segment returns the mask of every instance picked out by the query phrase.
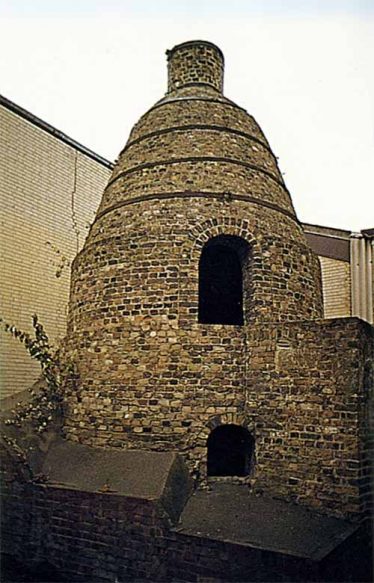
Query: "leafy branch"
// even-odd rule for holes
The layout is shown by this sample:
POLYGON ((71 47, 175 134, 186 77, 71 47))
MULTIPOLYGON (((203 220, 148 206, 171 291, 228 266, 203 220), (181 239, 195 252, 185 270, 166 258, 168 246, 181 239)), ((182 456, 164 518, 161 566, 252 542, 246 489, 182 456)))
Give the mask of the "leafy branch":
POLYGON ((34 337, 29 334, 6 322, 1 318, 5 331, 9 333, 23 345, 33 359, 37 360, 41 368, 42 376, 45 381, 38 390, 30 389, 31 401, 27 403, 18 402, 12 413, 12 417, 4 422, 8 425, 13 425, 19 427, 23 421, 28 420, 34 425, 39 433, 45 431, 49 423, 62 412, 63 404, 63 396, 65 387, 74 382, 76 375, 72 364, 62 360, 60 350, 53 350, 43 326, 39 321, 36 313, 32 318, 34 337))

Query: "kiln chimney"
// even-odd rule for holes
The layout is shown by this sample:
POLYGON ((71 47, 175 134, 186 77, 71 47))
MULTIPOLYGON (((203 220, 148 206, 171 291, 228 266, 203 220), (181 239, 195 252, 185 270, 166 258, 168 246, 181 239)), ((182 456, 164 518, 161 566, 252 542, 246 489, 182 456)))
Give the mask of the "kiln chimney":
POLYGON ((207 85, 222 93, 223 89, 224 56, 220 49, 215 45, 209 42, 199 41, 190 41, 177 45, 172 49, 166 52, 168 59, 168 93, 172 92, 183 87, 198 85, 207 85))

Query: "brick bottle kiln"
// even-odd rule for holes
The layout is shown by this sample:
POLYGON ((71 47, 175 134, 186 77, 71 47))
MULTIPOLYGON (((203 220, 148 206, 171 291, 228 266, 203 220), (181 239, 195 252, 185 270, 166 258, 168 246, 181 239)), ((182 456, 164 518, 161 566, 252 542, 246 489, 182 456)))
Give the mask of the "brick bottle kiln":
POLYGON ((175 450, 183 454, 198 476, 231 476, 251 484, 253 488, 343 515, 360 513, 369 499, 367 434, 368 326, 356 319, 323 320, 319 263, 306 241, 275 158, 259 126, 246 111, 222 95, 224 58, 219 48, 209 42, 195 41, 181 44, 168 51, 168 91, 134 127, 114 169, 87 240, 73 267, 67 346, 80 371, 77 391, 70 396, 64 430, 68 439, 85 445, 162 451, 175 450))

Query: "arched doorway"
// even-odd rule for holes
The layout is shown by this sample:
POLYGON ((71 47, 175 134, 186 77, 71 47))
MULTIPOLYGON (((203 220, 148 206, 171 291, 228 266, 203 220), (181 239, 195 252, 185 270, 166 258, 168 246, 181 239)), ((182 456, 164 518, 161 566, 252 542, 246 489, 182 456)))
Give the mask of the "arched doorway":
POLYGON ((228 235, 220 235, 209 240, 205 245, 202 251, 199 264, 199 322, 207 324, 223 324, 242 325, 244 321, 243 310, 243 265, 248 253, 248 244, 239 237, 228 235))
POLYGON ((208 454, 207 455, 207 470, 208 476, 244 476, 249 475, 251 468, 254 450, 254 439, 248 430, 240 426, 234 424, 220 425, 212 431, 208 438, 207 443, 208 454))

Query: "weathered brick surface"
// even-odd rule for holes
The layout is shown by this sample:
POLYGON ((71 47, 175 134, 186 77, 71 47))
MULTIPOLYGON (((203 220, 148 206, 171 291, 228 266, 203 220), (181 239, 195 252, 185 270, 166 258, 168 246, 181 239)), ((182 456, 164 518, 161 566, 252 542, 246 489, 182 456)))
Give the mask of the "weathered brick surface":
POLYGON ((241 203, 226 203, 196 199, 187 204, 185 200, 142 203, 143 210, 122 209, 104 216, 93 228, 85 249, 74 264, 70 321, 70 342, 79 363, 82 390, 72 398, 69 433, 86 437, 91 442, 142 440, 149 442, 168 441, 173 448, 181 438, 187 448, 191 438, 195 440, 212 413, 239 413, 244 405, 245 328, 237 326, 202 325, 197 322, 198 300, 198 263, 203 244, 217 234, 239 235, 252 244, 248 267, 248 280, 251 290, 246 299, 248 321, 292 320, 302 311, 311 315, 318 313, 319 304, 308 305, 307 290, 315 285, 308 263, 316 266, 315 259, 303 242, 301 232, 292 219, 267 209, 272 235, 261 232, 262 208, 241 203), (172 222, 171 216, 178 216, 178 223, 172 222))
POLYGON ((319 265, 306 243, 273 155, 253 118, 218 93, 213 100, 206 87, 195 86, 193 99, 172 100, 170 95, 144 116, 134 129, 113 173, 85 247, 74 263, 69 324, 69 343, 79 363, 81 379, 80 393, 72 397, 67 424, 69 435, 92 443, 111 444, 144 442, 155 448, 166 442, 173 448, 176 440, 185 448, 205 448, 198 436, 212 413, 242 414, 243 402, 245 328, 200 325, 197 321, 198 301, 198 264, 203 245, 212 237, 223 234, 236 235, 249 243, 250 251, 246 267, 246 321, 287 320, 319 316, 321 312, 319 265))
POLYGON ((17 485, 2 494, 2 552, 13 556, 26 565, 46 562, 52 565, 69 580, 95 582, 141 580, 164 581, 166 569, 165 551, 168 523, 157 506, 151 501, 127 498, 114 495, 95 493, 86 493, 64 488, 26 483, 17 485))
MULTIPOLYGON (((141 195, 160 193, 195 192, 242 194, 258 198, 260 202, 268 201, 294 214, 292 203, 273 154, 255 121, 245 112, 227 101, 218 102, 214 97, 204 99, 186 98, 181 101, 170 101, 166 98, 146 114, 134 128, 114 170, 100 207, 99 213, 115 205, 141 195)), ((199 96, 202 89, 194 88, 199 96)))
POLYGON ((128 172, 137 165, 176 160, 181 152, 184 158, 205 156, 226 158, 260 167, 266 172, 273 173, 273 180, 282 181, 272 152, 262 144, 254 140, 252 136, 241 135, 233 132, 231 128, 210 129, 205 127, 190 129, 185 129, 179 125, 175 128, 160 131, 163 132, 157 135, 146 136, 129 145, 121 156, 121 163, 117 166, 112 179, 122 172, 128 172))
POLYGON ((340 515, 358 515, 371 509, 370 484, 370 458, 373 454, 370 438, 370 402, 373 397, 372 363, 373 359, 373 329, 359 319, 335 319, 330 320, 263 326, 249 331, 248 369, 249 373, 247 407, 248 423, 256 436, 256 468, 253 483, 256 488, 340 515))
POLYGON ((196 88, 190 88, 186 96, 186 90, 178 90, 178 96, 183 97, 183 101, 173 98, 171 94, 167 94, 163 99, 140 118, 131 131, 127 146, 135 141, 153 132, 157 128, 170 129, 176 127, 201 126, 209 122, 209 126, 226 128, 230 128, 253 137, 269 148, 269 145, 262 131, 252 116, 243 109, 220 94, 199 88, 199 97, 196 97, 196 88))
POLYGON ((316 576, 319 568, 311 562, 309 566, 305 560, 269 552, 244 545, 236 545, 232 543, 216 540, 210 540, 197 536, 190 536, 179 533, 173 537, 169 536, 168 554, 169 558, 167 575, 169 580, 174 581, 243 581, 243 577, 248 581, 263 582, 308 580, 308 575, 313 580, 316 576))
MULTIPOLYGON (((13 556, 26 566, 47 563, 55 568, 66 580, 88 582, 165 581, 280 581, 368 581, 368 564, 359 571, 366 556, 362 551, 362 540, 355 541, 352 537, 332 555, 321 561, 292 556, 243 544, 196 535, 189 535, 173 530, 159 506, 152 501, 124 497, 113 494, 81 492, 57 485, 28 483, 19 476, 15 482, 13 475, 10 480, 4 480, 1 494, 2 506, 2 552, 13 556)), ((9 478, 14 470, 14 464, 7 464, 2 448, 2 474, 9 478)))
MULTIPOLYGON (((67 395, 64 430, 68 439, 91 445, 163 450, 179 449, 203 482, 206 477, 207 440, 213 428, 230 423, 246 428, 254 439, 255 451, 250 474, 222 479, 246 482, 259 496, 262 492, 339 516, 361 518, 371 506, 371 462, 373 453, 369 430, 369 404, 373 388, 373 329, 358 319, 323 320, 319 261, 307 244, 271 150, 253 118, 222 96, 222 58, 218 49, 208 43, 187 43, 169 55, 169 93, 137 123, 109 182, 86 243, 73 264, 66 352, 76 362, 79 375, 75 391, 67 395), (242 243, 244 325, 203 324, 198 322, 199 262, 205 244, 219 235, 237 237, 242 243)), ((333 580, 319 570, 320 566, 289 556, 171 530, 169 521, 155 500, 136 499, 102 492, 80 492, 67 484, 35 483, 9 446, 3 450, 3 531, 4 549, 26 562, 47 560, 74 580, 106 582, 135 580, 170 581, 250 580, 333 580)), ((343 563, 339 555, 331 565, 343 563)), ((354 568, 348 578, 355 580, 354 568)))
MULTIPOLYGON (((337 514, 356 514, 364 508, 362 439, 368 427, 365 410, 369 387, 363 385, 364 350, 361 338, 368 334, 356 321, 321 322, 322 305, 319 261, 307 244, 275 160, 256 123, 243 110, 226 101, 216 89, 198 85, 173 90, 141 119, 134 129, 104 193, 99 212, 84 247, 73 264, 67 347, 70 355, 78 364, 80 381, 76 392, 68 397, 65 431, 69 439, 100 446, 181 450, 203 477, 206 473, 207 436, 217 423, 231 423, 248 427, 256 441, 256 463, 246 480, 256 487, 337 514), (247 243, 248 253, 242 260, 244 299, 244 326, 198 323, 199 262, 205 243, 218 235, 235 236, 247 243)), ((187 57, 183 46, 183 64, 187 57)))
POLYGON ((218 91, 223 91, 223 74, 224 58, 222 53, 216 46, 200 40, 200 42, 187 42, 180 45, 167 52, 169 76, 168 81, 168 91, 172 91, 192 83, 202 83, 209 84, 218 91))

